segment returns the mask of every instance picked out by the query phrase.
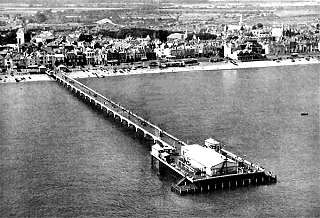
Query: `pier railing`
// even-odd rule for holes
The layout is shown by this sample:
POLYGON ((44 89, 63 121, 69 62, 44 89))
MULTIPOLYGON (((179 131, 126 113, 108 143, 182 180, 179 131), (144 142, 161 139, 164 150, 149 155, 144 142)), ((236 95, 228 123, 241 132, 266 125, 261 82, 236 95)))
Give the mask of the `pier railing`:
POLYGON ((127 109, 121 105, 106 97, 102 95, 96 91, 90 88, 78 81, 70 77, 65 74, 61 73, 62 74, 55 74, 54 76, 77 88, 105 106, 107 106, 112 110, 121 115, 140 127, 140 128, 145 130, 162 141, 166 143, 170 146, 187 145, 187 144, 154 124, 131 111, 127 109))

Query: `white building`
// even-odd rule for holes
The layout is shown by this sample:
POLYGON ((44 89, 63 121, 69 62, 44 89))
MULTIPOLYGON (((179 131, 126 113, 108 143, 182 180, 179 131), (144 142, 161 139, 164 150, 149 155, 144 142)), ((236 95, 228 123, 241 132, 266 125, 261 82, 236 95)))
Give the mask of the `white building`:
POLYGON ((219 151, 221 148, 221 143, 218 141, 212 138, 208 138, 210 139, 206 139, 205 142, 205 147, 209 148, 214 149, 217 151, 219 151))
POLYGON ((66 57, 62 54, 54 54, 54 58, 55 62, 63 63, 65 58, 66 57))
POLYGON ((21 27, 17 32, 16 34, 17 42, 18 46, 24 44, 25 42, 24 31, 21 27))
POLYGON ((181 146, 181 153, 184 158, 190 163, 191 167, 192 167, 206 173, 207 175, 212 176, 223 174, 237 173, 237 163, 234 161, 228 158, 217 152, 213 149, 201 146, 197 144, 183 146, 181 146))
POLYGON ((238 60, 238 52, 240 51, 236 51, 232 52, 232 48, 236 47, 233 45, 235 44, 229 43, 225 43, 224 46, 224 57, 229 58, 236 60, 238 60))
POLYGON ((279 41, 283 35, 283 26, 281 27, 272 28, 271 33, 272 36, 275 37, 276 41, 279 41))
POLYGON ((187 35, 185 34, 177 33, 174 33, 170 34, 168 37, 167 35, 167 40, 170 41, 182 41, 186 39, 187 37, 187 35))
POLYGON ((93 65, 95 62, 95 51, 93 49, 87 48, 85 52, 84 53, 86 57, 87 64, 89 65, 93 65))
POLYGON ((162 44, 160 47, 154 49, 154 53, 155 52, 157 57, 160 58, 164 58, 170 56, 171 56, 171 48, 167 48, 169 47, 165 48, 162 44))
POLYGON ((38 44, 39 43, 41 42, 42 43, 46 42, 44 41, 51 39, 49 40, 53 40, 54 38, 53 33, 49 31, 42 31, 42 32, 34 37, 33 36, 33 41, 38 44))
POLYGON ((255 30, 251 30, 252 34, 257 37, 262 38, 266 38, 271 36, 272 35, 272 31, 271 30, 271 34, 269 30, 265 29, 253 29, 255 30))
POLYGON ((262 47, 264 50, 266 55, 270 54, 270 47, 269 43, 264 43, 263 42, 262 47))

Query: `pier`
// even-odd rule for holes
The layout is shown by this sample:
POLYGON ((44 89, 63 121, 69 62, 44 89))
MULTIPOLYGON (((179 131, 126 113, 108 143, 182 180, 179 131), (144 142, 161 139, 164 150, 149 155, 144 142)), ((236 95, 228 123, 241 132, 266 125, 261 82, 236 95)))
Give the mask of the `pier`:
POLYGON ((110 117, 112 117, 126 127, 134 129, 135 132, 142 134, 144 138, 151 140, 155 143, 158 142, 162 144, 171 148, 175 145, 186 145, 186 144, 157 126, 146 120, 129 110, 125 108, 119 104, 104 96, 100 94, 94 90, 88 87, 76 80, 71 78, 64 74, 53 74, 49 76, 51 76, 60 84, 65 87, 75 95, 81 99, 85 102, 90 104, 98 110, 103 112, 110 117))
POLYGON ((235 188, 243 186, 272 184, 277 182, 277 177, 260 166, 242 158, 223 148, 223 144, 213 139, 207 139, 204 145, 190 145, 175 137, 159 127, 108 98, 63 73, 57 74, 50 74, 59 84, 67 89, 77 97, 120 124, 125 128, 132 130, 136 134, 149 141, 153 144, 151 151, 151 165, 160 175, 166 170, 171 172, 176 175, 179 180, 176 184, 172 185, 171 190, 181 195, 191 193, 209 192, 220 189, 235 188))

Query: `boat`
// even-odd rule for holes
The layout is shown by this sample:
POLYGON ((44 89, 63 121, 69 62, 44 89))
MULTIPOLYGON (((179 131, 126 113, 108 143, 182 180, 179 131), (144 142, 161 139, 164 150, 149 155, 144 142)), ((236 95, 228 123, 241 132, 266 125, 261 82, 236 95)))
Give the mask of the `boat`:
POLYGON ((308 112, 303 112, 302 111, 301 116, 307 116, 308 114, 308 112))

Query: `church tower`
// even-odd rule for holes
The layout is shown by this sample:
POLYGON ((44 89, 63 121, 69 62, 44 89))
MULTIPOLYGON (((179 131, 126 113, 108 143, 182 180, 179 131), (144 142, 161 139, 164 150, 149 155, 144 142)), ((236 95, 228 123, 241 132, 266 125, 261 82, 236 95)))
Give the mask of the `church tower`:
POLYGON ((16 36, 17 42, 18 46, 19 46, 25 43, 24 31, 23 28, 21 28, 17 31, 16 36))
POLYGON ((244 15, 240 14, 240 18, 239 25, 240 27, 243 26, 243 16, 244 15))

